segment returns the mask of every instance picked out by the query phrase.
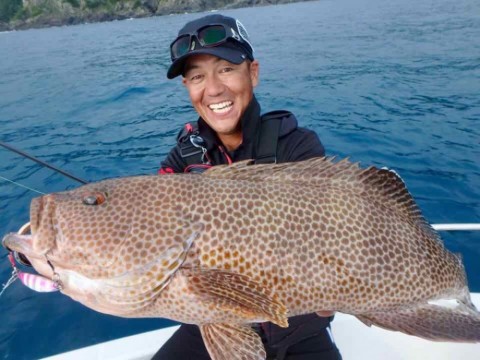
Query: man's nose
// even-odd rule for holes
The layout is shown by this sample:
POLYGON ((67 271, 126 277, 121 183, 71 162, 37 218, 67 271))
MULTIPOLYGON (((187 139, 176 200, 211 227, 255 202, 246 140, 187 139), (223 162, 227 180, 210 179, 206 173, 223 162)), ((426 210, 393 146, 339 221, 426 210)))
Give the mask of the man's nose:
POLYGON ((217 75, 212 75, 207 78, 206 86, 205 90, 207 95, 213 97, 218 96, 222 94, 225 88, 224 84, 222 82, 217 75))

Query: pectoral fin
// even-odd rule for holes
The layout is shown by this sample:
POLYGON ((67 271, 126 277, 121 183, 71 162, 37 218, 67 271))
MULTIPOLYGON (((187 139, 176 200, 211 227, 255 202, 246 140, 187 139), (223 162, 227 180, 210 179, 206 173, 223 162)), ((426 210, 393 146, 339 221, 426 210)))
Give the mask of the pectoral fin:
POLYGON ((248 326, 224 324, 209 324, 200 326, 200 330, 205 344, 212 360, 264 360, 266 357, 266 353, 260 337, 248 326))
POLYGON ((186 277, 190 291, 200 297, 204 301, 213 302, 217 307, 227 311, 235 313, 247 322, 256 322, 269 321, 283 327, 288 327, 287 309, 274 293, 261 285, 253 281, 247 276, 221 270, 187 269, 182 270, 182 275, 186 277))
POLYGON ((435 341, 470 342, 480 342, 480 313, 475 310, 460 303, 456 307, 452 308, 435 305, 426 303, 412 308, 408 308, 391 312, 374 312, 358 316, 357 317, 368 326, 375 325, 390 330, 398 331, 430 340, 435 341))

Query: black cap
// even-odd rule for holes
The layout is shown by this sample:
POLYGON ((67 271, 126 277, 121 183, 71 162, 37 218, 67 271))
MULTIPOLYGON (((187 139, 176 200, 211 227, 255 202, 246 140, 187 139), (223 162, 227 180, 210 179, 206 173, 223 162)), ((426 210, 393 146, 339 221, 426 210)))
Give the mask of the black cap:
POLYGON ((174 60, 167 72, 167 77, 170 79, 177 77, 183 73, 185 63, 188 57, 195 54, 207 54, 216 56, 235 64, 239 64, 247 59, 254 60, 253 49, 249 41, 248 34, 244 26, 236 19, 218 14, 214 14, 205 16, 187 23, 178 33, 178 37, 194 33, 198 30, 208 25, 224 25, 232 29, 237 34, 236 39, 229 39, 225 42, 217 46, 211 47, 202 47, 197 44, 195 48, 184 55, 174 60))

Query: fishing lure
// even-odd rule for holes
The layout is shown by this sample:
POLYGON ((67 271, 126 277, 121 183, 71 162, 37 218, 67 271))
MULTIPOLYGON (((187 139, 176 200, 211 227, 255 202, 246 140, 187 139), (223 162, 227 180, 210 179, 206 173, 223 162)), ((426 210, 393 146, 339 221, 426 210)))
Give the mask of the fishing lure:
POLYGON ((9 280, 3 286, 0 295, 1 296, 6 289, 16 280, 18 279, 27 287, 37 292, 52 292, 56 291, 61 290, 61 284, 58 279, 51 280, 43 276, 39 275, 32 274, 20 271, 17 269, 15 261, 14 256, 10 251, 8 257, 12 266, 12 274, 9 280))
POLYGON ((23 284, 29 288, 37 292, 53 292, 59 290, 58 284, 54 281, 42 276, 23 272, 18 272, 18 277, 23 284))

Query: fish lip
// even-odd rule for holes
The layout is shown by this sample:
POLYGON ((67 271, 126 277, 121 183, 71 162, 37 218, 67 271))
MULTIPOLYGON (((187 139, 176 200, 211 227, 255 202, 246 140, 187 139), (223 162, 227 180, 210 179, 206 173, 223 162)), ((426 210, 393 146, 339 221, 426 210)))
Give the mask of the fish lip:
POLYGON ((25 223, 20 229, 17 233, 12 233, 8 234, 2 238, 2 245, 8 252, 12 253, 16 261, 21 264, 26 266, 33 267, 28 257, 21 252, 15 250, 15 246, 10 245, 13 237, 13 243, 14 245, 20 241, 20 243, 24 244, 26 243, 31 250, 33 242, 32 236, 33 237, 30 233, 30 223, 25 223))
POLYGON ((21 235, 17 233, 10 233, 3 237, 2 242, 2 246, 11 252, 17 252, 29 257, 35 257, 32 247, 33 242, 32 239, 32 235, 21 235))
POLYGON ((6 241, 7 239, 10 234, 7 234, 7 235, 3 237, 2 241, 2 245, 7 251, 12 252, 13 250, 9 248, 7 244, 6 245, 6 241))

